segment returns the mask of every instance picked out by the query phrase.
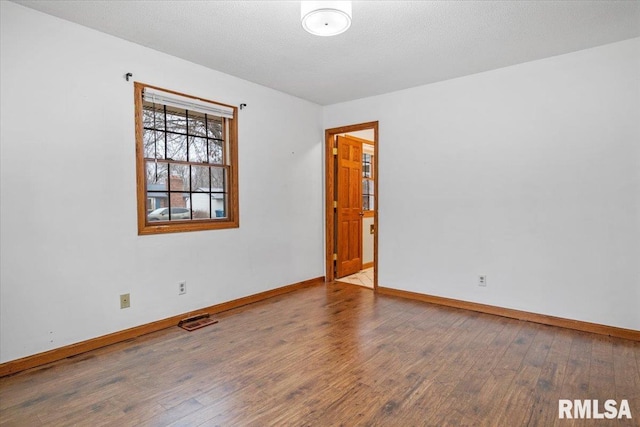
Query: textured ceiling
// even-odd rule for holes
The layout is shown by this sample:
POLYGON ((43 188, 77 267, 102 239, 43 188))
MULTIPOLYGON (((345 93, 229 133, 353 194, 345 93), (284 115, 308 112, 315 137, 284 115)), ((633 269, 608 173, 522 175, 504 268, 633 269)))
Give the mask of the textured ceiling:
POLYGON ((480 72, 640 36, 640 1, 353 1, 353 25, 346 33, 333 37, 316 37, 305 32, 300 25, 300 4, 296 1, 60 1, 15 1, 20 4, 211 68, 324 105, 370 96, 480 72))

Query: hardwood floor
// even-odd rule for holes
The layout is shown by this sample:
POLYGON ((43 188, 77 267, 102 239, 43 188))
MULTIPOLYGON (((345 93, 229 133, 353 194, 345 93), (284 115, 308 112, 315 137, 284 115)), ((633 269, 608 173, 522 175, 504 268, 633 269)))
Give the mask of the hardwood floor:
POLYGON ((381 295, 376 296, 371 290, 341 282, 301 290, 216 315, 219 323, 190 333, 175 327, 0 379, 0 424, 8 426, 110 425, 115 426, 283 426, 288 425, 331 426, 335 425, 410 426, 436 425, 539 426, 640 425, 640 343, 381 295), (633 420, 558 420, 558 399, 628 399, 633 420))

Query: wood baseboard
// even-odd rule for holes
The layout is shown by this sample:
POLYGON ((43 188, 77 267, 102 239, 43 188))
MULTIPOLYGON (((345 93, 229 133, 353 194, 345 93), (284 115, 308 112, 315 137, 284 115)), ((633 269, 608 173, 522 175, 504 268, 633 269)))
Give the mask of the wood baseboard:
POLYGON ((325 277, 321 276, 316 278, 277 288, 208 307, 181 314, 153 322, 109 334, 44 352, 7 362, 0 364, 0 377, 14 374, 21 371, 39 366, 103 347, 171 327, 177 325, 179 321, 191 315, 195 312, 205 312, 209 314, 215 314, 264 300, 300 289, 317 285, 324 283, 325 277))
POLYGON ((374 262, 372 261, 373 262, 363 263, 362 267, 362 270, 373 267, 374 266, 374 262))
POLYGON ((512 309, 478 303, 470 302, 407 291, 384 287, 378 287, 376 292, 383 294, 451 307, 474 311, 542 324, 615 337, 636 341, 640 341, 640 331, 569 319, 546 315, 512 309))

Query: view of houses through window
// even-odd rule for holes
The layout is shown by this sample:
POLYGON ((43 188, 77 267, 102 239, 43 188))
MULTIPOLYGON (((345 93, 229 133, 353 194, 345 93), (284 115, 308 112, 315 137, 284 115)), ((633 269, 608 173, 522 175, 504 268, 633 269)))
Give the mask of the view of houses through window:
POLYGON ((145 101, 144 106, 144 142, 149 221, 162 220, 161 216, 152 213, 165 207, 161 212, 166 214, 166 220, 225 218, 226 181, 227 167, 223 164, 224 154, 223 122, 221 118, 174 108, 163 105, 158 106, 145 101), (188 216, 171 208, 187 208, 192 213, 188 216))

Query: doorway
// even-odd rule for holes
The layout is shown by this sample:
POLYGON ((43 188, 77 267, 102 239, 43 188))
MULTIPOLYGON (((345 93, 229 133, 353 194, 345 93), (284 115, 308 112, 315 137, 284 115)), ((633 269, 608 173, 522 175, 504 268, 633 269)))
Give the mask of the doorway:
POLYGON ((359 278, 371 284, 374 290, 378 287, 378 202, 378 121, 329 129, 325 130, 325 154, 326 222, 326 281, 332 281, 346 276, 345 281, 356 284, 359 278))

